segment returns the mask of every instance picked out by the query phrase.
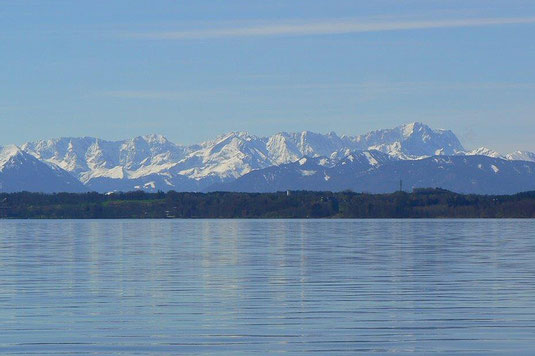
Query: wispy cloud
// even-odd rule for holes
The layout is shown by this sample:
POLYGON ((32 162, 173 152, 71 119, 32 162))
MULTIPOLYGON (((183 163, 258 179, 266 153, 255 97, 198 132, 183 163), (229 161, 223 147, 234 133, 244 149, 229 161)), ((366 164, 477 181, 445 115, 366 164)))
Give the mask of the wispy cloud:
POLYGON ((368 21, 354 19, 350 20, 334 20, 328 21, 285 24, 281 23, 246 26, 187 30, 125 33, 124 37, 136 39, 161 40, 184 40, 207 39, 253 37, 286 36, 301 36, 357 33, 410 30, 417 30, 441 28, 475 27, 518 24, 530 24, 535 23, 535 17, 514 17, 512 18, 473 18, 429 20, 410 20, 398 21, 394 20, 368 21))

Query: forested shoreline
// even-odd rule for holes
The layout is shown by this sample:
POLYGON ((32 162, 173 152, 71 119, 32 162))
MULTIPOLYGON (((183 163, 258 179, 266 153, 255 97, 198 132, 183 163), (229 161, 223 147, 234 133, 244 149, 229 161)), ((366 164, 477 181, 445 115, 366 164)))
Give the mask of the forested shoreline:
POLYGON ((419 189, 411 193, 399 192, 388 194, 372 194, 347 192, 321 192, 299 191, 272 193, 235 193, 225 192, 203 193, 188 193, 168 192, 148 193, 141 191, 108 194, 88 193, 78 194, 68 193, 46 194, 25 192, 0 194, 0 218, 15 219, 40 218, 65 219, 165 218, 535 218, 535 191, 511 195, 463 195, 440 189, 419 189))

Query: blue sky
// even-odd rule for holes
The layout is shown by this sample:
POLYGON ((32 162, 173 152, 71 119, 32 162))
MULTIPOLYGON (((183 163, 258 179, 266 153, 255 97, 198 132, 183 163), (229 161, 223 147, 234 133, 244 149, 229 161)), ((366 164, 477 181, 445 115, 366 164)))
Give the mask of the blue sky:
POLYGON ((107 139, 118 139, 151 133, 161 133, 176 143, 194 143, 229 131, 244 130, 257 135, 306 130, 353 135, 419 120, 435 127, 452 129, 469 149, 482 145, 505 152, 516 149, 535 150, 535 2, 531 0, 365 0, 175 1, 2 1, 0 6, 0 144, 21 143, 30 140, 63 136, 95 136, 107 139))

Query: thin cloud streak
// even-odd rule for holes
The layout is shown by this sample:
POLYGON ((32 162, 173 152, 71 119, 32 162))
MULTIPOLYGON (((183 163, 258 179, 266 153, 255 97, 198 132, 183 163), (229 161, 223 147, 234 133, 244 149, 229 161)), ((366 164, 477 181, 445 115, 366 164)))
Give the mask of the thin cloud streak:
POLYGON ((123 36, 134 39, 161 40, 189 40, 208 39, 254 37, 323 35, 375 32, 431 29, 444 28, 477 27, 500 25, 525 24, 535 24, 535 17, 517 17, 515 18, 490 18, 468 19, 433 20, 420 21, 416 20, 410 21, 368 22, 353 20, 292 24, 275 24, 256 26, 228 28, 219 28, 192 30, 128 33, 123 36))

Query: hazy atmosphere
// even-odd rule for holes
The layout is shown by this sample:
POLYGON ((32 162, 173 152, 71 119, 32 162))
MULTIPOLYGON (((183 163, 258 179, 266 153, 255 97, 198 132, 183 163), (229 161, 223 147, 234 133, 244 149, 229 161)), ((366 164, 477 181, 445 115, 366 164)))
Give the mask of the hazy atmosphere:
POLYGON ((485 146, 503 152, 519 149, 534 151, 535 75, 535 4, 532 0, 393 1, 248 1, 127 1, 55 2, 3 1, 0 5, 0 120, 0 145, 61 136, 93 136, 109 139, 118 139, 159 132, 177 143, 187 144, 208 139, 225 132, 239 130, 262 136, 282 131, 308 130, 353 135, 414 121, 424 122, 433 127, 452 129, 466 148, 485 146))

